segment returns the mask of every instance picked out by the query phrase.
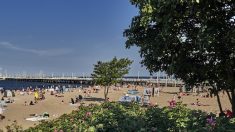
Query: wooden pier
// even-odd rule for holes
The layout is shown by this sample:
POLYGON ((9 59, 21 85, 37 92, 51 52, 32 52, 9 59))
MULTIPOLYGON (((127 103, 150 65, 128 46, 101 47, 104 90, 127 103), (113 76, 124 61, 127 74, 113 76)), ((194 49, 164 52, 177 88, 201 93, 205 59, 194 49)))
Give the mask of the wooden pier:
MULTIPOLYGON (((80 77, 2 77, 0 80, 10 80, 26 82, 35 82, 52 83, 61 83, 76 84, 80 84, 93 85, 94 83, 93 78, 87 77, 86 78, 80 77)), ((143 78, 123 77, 125 78, 121 78, 120 81, 121 84, 131 84, 146 85, 147 83, 158 84, 158 83, 162 86, 170 86, 170 87, 174 86, 178 86, 183 84, 183 82, 179 80, 173 79, 157 79, 147 78, 143 78)))

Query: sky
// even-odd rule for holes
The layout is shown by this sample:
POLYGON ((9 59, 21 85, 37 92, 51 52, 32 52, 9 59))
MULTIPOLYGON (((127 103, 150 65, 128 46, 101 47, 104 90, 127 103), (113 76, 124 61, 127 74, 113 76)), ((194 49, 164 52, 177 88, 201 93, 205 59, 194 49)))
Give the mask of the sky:
POLYGON ((135 62, 132 64, 129 74, 131 76, 137 76, 138 72, 140 76, 150 75, 144 66, 143 68, 140 63, 141 59, 137 47, 133 47, 130 49, 125 49, 125 39, 123 36, 123 31, 130 25, 132 17, 138 14, 138 12, 134 5, 133 7, 128 0, 8 0, 6 1, 0 1, 0 72, 15 73, 37 73, 42 72, 48 74, 68 75, 72 74, 79 76, 83 75, 88 76, 92 73, 94 64, 98 61, 106 61, 110 60, 115 56, 119 58, 127 57, 135 62))

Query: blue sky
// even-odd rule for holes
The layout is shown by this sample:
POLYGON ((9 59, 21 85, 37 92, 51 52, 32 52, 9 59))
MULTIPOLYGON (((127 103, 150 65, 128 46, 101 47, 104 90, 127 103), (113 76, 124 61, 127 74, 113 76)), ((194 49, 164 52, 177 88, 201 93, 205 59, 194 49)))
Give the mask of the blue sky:
POLYGON ((83 75, 81 74, 89 75, 93 70, 93 65, 99 60, 104 61, 112 59, 114 56, 121 57, 127 57, 134 61, 129 75, 137 75, 139 70, 140 75, 149 75, 145 68, 141 66, 138 48, 134 47, 130 49, 125 49, 125 38, 123 38, 123 32, 129 25, 131 21, 131 18, 137 14, 137 9, 130 4, 128 0, 8 0, 0 2, 0 71, 8 70, 8 73, 19 73, 23 72, 32 73, 37 73, 40 71, 50 74, 68 74, 83 75))

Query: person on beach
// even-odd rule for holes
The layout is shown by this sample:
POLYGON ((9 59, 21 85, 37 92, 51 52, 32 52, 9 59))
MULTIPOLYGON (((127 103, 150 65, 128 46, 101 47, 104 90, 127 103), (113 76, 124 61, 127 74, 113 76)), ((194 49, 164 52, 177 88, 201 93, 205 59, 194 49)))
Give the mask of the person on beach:
POLYGON ((84 93, 84 97, 87 97, 87 90, 85 88, 83 92, 84 93))
POLYGON ((75 99, 71 98, 71 103, 74 104, 75 104, 74 100, 75 99))
POLYGON ((210 105, 200 103, 199 99, 197 97, 196 102, 197 103, 191 103, 191 105, 202 106, 208 106, 210 105))
POLYGON ((33 101, 30 101, 29 105, 34 105, 33 101))
POLYGON ((179 88, 179 93, 182 93, 183 91, 183 86, 181 84, 179 88))
POLYGON ((42 92, 42 98, 40 99, 45 100, 45 96, 42 92))
POLYGON ((10 97, 6 99, 8 100, 4 101, 7 103, 13 103, 14 102, 13 98, 12 101, 10 97))
POLYGON ((0 107, 0 121, 4 119, 6 117, 4 116, 3 115, 3 108, 0 107))
POLYGON ((81 96, 83 95, 78 95, 80 96, 76 97, 76 103, 78 103, 82 102, 83 97, 81 96))
POLYGON ((155 93, 155 88, 153 84, 150 84, 150 88, 152 88, 152 92, 150 93, 152 93, 152 97, 154 97, 155 93))
POLYGON ((64 100, 62 100, 61 103, 64 104, 64 100))
POLYGON ((27 101, 26 102, 25 100, 24 105, 27 106, 27 101))
POLYGON ((4 89, 2 88, 0 90, 2 96, 4 92, 4 89))
POLYGON ((55 88, 56 93, 59 93, 59 87, 57 85, 55 88))
POLYGON ((34 94, 35 103, 36 103, 39 97, 39 95, 38 91, 35 91, 34 94))
POLYGON ((134 90, 138 91, 138 85, 135 85, 134 90))
POLYGON ((91 90, 89 89, 87 93, 89 98, 90 96, 91 98, 91 90))
POLYGON ((204 98, 209 98, 210 95, 209 92, 205 92, 207 93, 200 96, 204 98))
POLYGON ((110 102, 110 98, 106 98, 108 99, 105 101, 110 102))
POLYGON ((196 105, 199 106, 201 105, 199 99, 197 97, 196 101, 196 105))
POLYGON ((65 91, 66 87, 64 85, 62 88, 62 95, 65 91))

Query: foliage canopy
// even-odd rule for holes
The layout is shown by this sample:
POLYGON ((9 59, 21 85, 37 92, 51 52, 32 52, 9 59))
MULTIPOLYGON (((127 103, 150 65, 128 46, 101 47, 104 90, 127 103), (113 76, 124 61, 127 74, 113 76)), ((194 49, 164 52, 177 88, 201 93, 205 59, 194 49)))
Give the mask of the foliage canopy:
POLYGON ((122 77, 126 74, 128 74, 129 70, 130 70, 130 66, 132 63, 133 62, 126 58, 117 59, 115 56, 111 61, 105 62, 98 61, 97 64, 94 65, 94 70, 92 76, 94 80, 95 84, 105 86, 104 95, 105 95, 105 99, 107 99, 108 89, 109 91, 109 86, 110 86, 119 82, 122 77))
POLYGON ((132 19, 132 22, 129 28, 125 30, 124 35, 127 39, 126 44, 128 48, 134 45, 140 47, 140 53, 143 58, 142 63, 152 72, 156 72, 160 70, 165 71, 169 74, 173 74, 187 83, 193 85, 196 83, 200 83, 206 80, 212 85, 217 83, 216 90, 224 89, 228 89, 232 91, 233 110, 235 113, 235 42, 235 4, 234 0, 175 0, 171 1, 157 0, 148 0, 144 1, 140 0, 131 0, 131 3, 139 9, 139 14, 132 19))

